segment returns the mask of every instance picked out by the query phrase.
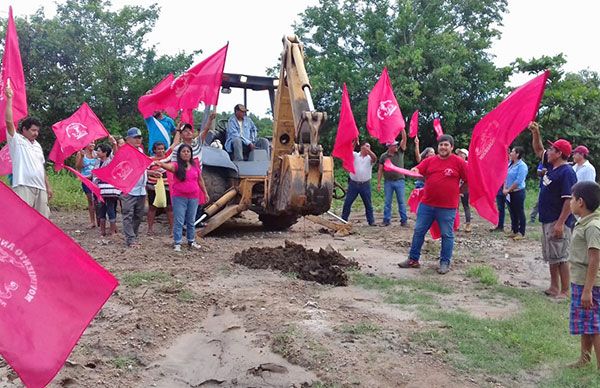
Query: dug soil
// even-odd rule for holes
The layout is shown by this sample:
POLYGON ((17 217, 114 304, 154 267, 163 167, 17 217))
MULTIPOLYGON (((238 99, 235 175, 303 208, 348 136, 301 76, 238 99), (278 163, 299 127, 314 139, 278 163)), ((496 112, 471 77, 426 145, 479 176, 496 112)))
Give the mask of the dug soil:
MULTIPOLYGON (((477 222, 472 233, 457 232, 451 273, 444 276, 436 274, 440 243, 428 240, 424 245, 421 269, 400 269, 396 264, 407 257, 413 229, 402 227, 396 219, 389 227, 369 227, 358 211, 353 214, 354 234, 341 238, 320 233, 321 226, 302 219, 285 232, 266 232, 252 213, 228 223, 199 242, 203 248, 174 253, 166 221, 159 217, 154 236, 147 236, 145 223, 140 227, 142 248, 126 249, 122 236, 102 238, 96 230, 86 230, 87 212, 53 212, 52 220, 120 280, 120 285, 84 333, 50 387, 444 387, 521 386, 520 376, 491 376, 475 371, 465 372, 452 363, 448 355, 456 349, 453 344, 434 346, 418 338, 420 334, 446 330, 439 322, 422 319, 417 305, 390 303, 386 294, 375 287, 364 288, 356 278, 414 282, 423 279, 453 292, 429 296, 441 308, 468 312, 477 317, 503 319, 519 312, 520 305, 511 300, 492 300, 479 297, 477 280, 465 276, 469 267, 483 264, 493 267, 505 285, 542 292, 547 284, 547 267, 541 260, 540 243, 534 240, 513 241, 488 231, 489 225, 477 222)), ((0 388, 22 387, 14 372, 0 360, 0 388)), ((406 295, 419 297, 420 291, 408 290, 406 295)), ((538 224, 527 228, 536 231, 538 224)))

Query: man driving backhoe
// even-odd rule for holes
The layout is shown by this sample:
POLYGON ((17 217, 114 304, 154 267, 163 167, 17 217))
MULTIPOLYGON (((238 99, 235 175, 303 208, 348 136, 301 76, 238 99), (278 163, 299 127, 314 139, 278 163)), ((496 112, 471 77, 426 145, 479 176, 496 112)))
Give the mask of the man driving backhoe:
POLYGON ((269 144, 267 139, 258 137, 258 131, 256 126, 250 118, 246 116, 247 108, 242 104, 237 104, 234 108, 234 114, 229 118, 227 127, 226 136, 225 149, 228 153, 233 154, 233 161, 244 161, 244 155, 248 153, 256 148, 260 149, 269 150, 269 144))

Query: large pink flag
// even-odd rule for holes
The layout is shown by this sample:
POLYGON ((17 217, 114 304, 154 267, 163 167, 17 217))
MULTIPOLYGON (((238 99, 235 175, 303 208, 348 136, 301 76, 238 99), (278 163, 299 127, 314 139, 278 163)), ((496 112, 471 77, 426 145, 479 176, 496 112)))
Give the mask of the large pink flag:
POLYGON ((13 100, 13 116, 15 124, 28 115, 25 81, 19 46, 18 38, 13 16, 12 7, 9 7, 8 23, 7 27, 1 73, 2 84, 0 87, 0 142, 6 141, 6 127, 5 118, 6 104, 5 89, 8 79, 10 79, 10 85, 14 93, 13 100))
POLYGON ((410 125, 409 137, 413 138, 417 136, 418 134, 418 122, 419 110, 416 110, 413 114, 411 118, 410 125))
POLYGON ((60 229, 19 198, 6 184, 0 183, 0 201, 2 205, 2 218, 11 222, 0 222, 0 334, 0 353, 16 372, 27 387, 44 387, 54 378, 90 322, 109 297, 118 284, 116 278, 94 261, 92 257, 60 229))
POLYGON ((384 68, 380 78, 370 93, 368 99, 367 126, 369 133, 383 144, 394 142, 401 130, 405 129, 405 122, 400 108, 394 95, 390 79, 386 68, 384 68))
POLYGON ((433 123, 433 127, 436 134, 436 139, 443 135, 444 134, 443 131, 441 124, 441 122, 439 118, 434 118, 433 123))
POLYGON ((335 143, 333 149, 332 156, 336 157, 342 160, 342 165, 345 170, 351 173, 355 173, 353 150, 355 141, 360 135, 353 116, 346 84, 344 82, 343 86, 340 115, 339 120, 335 143))
POLYGON ((10 157, 9 147, 7 143, 0 151, 0 176, 3 175, 7 175, 12 173, 12 161, 10 157))
POLYGON ((468 181, 469 186, 470 204, 477 209, 479 215, 495 225, 498 221, 498 213, 495 199, 498 189, 503 183, 507 174, 508 155, 507 151, 512 142, 527 126, 535 117, 542 99, 549 71, 545 72, 515 90, 493 110, 481 119, 475 126, 469 148, 468 181))
POLYGON ((171 85, 175 78, 173 74, 169 73, 166 77, 153 87, 151 91, 138 99, 138 109, 144 118, 150 117, 157 111, 162 111, 168 103, 166 100, 169 96, 168 92, 164 94, 160 92, 170 89, 171 85))
POLYGON ((109 133, 101 122, 85 101, 76 112, 68 118, 57 123, 52 126, 53 131, 56 136, 56 141, 50 154, 50 158, 58 165, 62 164, 64 160, 74 153, 84 148, 93 141, 109 136, 109 133))
POLYGON ((153 160, 129 144, 125 144, 124 146, 120 147, 110 163, 106 166, 98 169, 94 169, 94 175, 104 182, 109 183, 126 194, 130 192, 153 161, 153 160))
POLYGON ((148 117, 158 110, 164 110, 170 115, 174 117, 181 110, 185 110, 196 109, 201 101, 208 105, 217 105, 224 67, 228 48, 228 44, 203 61, 189 69, 184 73, 172 81, 168 87, 161 87, 160 89, 141 97, 138 102, 138 108, 144 117, 148 117))

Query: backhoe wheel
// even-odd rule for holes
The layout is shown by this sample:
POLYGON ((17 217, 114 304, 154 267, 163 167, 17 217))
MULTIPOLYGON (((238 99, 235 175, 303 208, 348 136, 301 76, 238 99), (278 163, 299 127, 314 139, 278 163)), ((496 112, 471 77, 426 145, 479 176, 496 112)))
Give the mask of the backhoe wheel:
POLYGON ((287 229, 293 225, 297 222, 298 216, 296 215, 282 215, 260 214, 259 219, 262 223, 264 228, 268 230, 283 230, 287 229))
POLYGON ((231 183, 230 179, 225 176, 225 169, 217 167, 207 166, 203 166, 202 174, 205 185, 207 190, 210 197, 211 202, 215 201, 221 197, 225 192, 231 188, 231 183))

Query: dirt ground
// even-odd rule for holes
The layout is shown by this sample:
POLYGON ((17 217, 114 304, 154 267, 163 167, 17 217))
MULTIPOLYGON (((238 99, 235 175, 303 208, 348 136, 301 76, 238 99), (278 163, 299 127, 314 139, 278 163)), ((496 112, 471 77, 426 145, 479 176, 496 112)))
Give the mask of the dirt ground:
MULTIPOLYGON (((303 219, 286 232, 265 232, 251 212, 230 223, 201 241, 202 250, 173 253, 166 224, 158 223, 154 237, 145 236, 145 224, 141 225, 143 247, 136 250, 126 249, 121 236, 112 240, 100 238, 97 230, 86 230, 86 213, 55 212, 53 221, 83 246, 100 263, 120 279, 121 284, 84 334, 65 366, 52 383, 52 387, 308 387, 312 386, 415 387, 470 387, 491 385, 485 375, 467 375, 454 369, 443 354, 411 340, 413 334, 434 328, 435 323, 421 321, 412 306, 386 304, 379 292, 352 285, 339 287, 302 280, 303 268, 255 269, 235 263, 246 258, 246 264, 261 262, 261 249, 289 245, 277 261, 282 263, 291 258, 290 250, 312 249, 357 262, 362 273, 398 279, 426 277, 435 279, 439 242, 426 241, 421 270, 399 269, 396 264, 407 256, 413 228, 402 228, 396 219, 390 227, 369 227, 361 215, 353 214, 354 234, 346 237, 336 237, 323 233, 320 226, 303 219), (366 322, 381 329, 365 335, 342 329, 366 322)), ((519 306, 513 302, 493 303, 472 293, 473 280, 465 276, 465 268, 483 262, 495 268, 502 282, 511 286, 543 290, 547 280, 547 268, 541 260, 540 244, 531 240, 514 242, 500 236, 490 236, 487 223, 479 222, 471 234, 457 233, 452 271, 439 280, 456 291, 441 298, 443 308, 465 310, 476 316, 499 318, 518 312, 519 306)), ((0 387, 14 388, 21 385, 15 374, 0 360, 0 387)))

